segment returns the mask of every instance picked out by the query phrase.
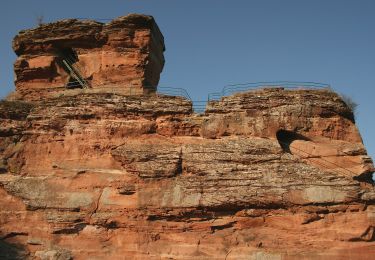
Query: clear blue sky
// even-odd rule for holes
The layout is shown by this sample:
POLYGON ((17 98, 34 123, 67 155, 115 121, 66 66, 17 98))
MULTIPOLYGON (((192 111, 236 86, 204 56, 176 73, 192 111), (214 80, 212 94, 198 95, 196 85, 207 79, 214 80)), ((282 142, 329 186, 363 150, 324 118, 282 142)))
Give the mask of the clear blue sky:
POLYGON ((12 39, 20 29, 35 27, 37 15, 44 15, 46 22, 64 18, 86 17, 91 18, 113 18, 130 13, 141 13, 153 15, 165 37, 166 45, 166 64, 161 77, 160 85, 186 88, 196 101, 206 98, 207 93, 220 90, 223 86, 232 83, 285 80, 298 81, 312 81, 328 83, 338 92, 352 97, 359 105, 357 113, 357 122, 369 154, 375 159, 374 121, 375 67, 375 0, 277 0, 209 1, 145 0, 131 1, 97 0, 85 1, 69 0, 59 1, 35 0, 31 1, 11 0, 1 0, 0 5, 1 42, 0 47, 0 96, 3 97, 14 89, 12 65, 16 57, 11 48, 12 39))

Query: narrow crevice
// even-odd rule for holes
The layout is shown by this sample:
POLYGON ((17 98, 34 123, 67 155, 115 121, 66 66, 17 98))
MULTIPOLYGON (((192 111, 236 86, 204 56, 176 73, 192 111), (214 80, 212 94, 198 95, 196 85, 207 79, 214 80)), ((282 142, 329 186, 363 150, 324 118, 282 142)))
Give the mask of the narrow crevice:
POLYGON ((29 234, 26 232, 11 232, 2 237, 0 237, 1 240, 3 240, 17 236, 26 236, 29 234))
POLYGON ((91 213, 90 213, 88 221, 90 222, 90 221, 92 217, 97 211, 99 207, 99 205, 102 195, 104 191, 103 189, 102 189, 95 203, 95 207, 91 213))
POLYGON ((233 227, 236 222, 237 221, 232 221, 234 222, 230 222, 222 225, 218 225, 216 226, 214 225, 210 227, 211 231, 211 232, 215 232, 221 230, 233 227))
POLYGON ((65 228, 53 231, 53 234, 77 234, 86 227, 87 224, 85 223, 80 223, 76 225, 75 225, 72 227, 65 228))
POLYGON ((181 147, 179 154, 179 156, 176 167, 176 171, 175 176, 177 175, 181 175, 183 171, 182 162, 182 149, 181 147))

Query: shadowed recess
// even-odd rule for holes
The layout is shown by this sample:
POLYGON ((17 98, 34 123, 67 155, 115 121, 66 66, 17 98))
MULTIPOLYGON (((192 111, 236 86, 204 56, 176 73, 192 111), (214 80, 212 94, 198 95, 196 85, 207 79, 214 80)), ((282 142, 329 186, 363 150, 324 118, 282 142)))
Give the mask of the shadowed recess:
POLYGON ((293 141, 298 140, 303 140, 307 141, 311 140, 302 135, 295 132, 281 129, 282 130, 277 131, 276 136, 277 139, 280 145, 284 152, 291 153, 290 146, 293 141))
POLYGON ((24 247, 21 245, 17 244, 13 244, 3 241, 5 240, 0 240, 0 259, 5 260, 9 260, 26 259, 26 258, 28 254, 24 247))

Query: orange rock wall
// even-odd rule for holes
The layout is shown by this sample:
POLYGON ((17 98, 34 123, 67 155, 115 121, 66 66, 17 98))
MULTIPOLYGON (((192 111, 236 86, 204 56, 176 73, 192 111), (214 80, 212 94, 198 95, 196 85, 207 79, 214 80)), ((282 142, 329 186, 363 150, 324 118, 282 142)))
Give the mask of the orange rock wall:
POLYGON ((55 96, 64 92, 70 77, 68 72, 61 65, 61 52, 72 50, 77 60, 74 64, 89 83, 90 87, 94 89, 103 89, 131 94, 141 94, 145 91, 155 91, 164 63, 163 53, 165 49, 163 37, 154 19, 150 16, 132 14, 127 16, 120 17, 106 24, 88 20, 65 20, 43 25, 34 29, 22 31, 14 38, 13 47, 18 57, 15 63, 16 85, 16 90, 21 99, 39 99, 43 97, 55 96))
POLYGON ((267 89, 237 94, 209 104, 204 115, 193 114, 190 102, 182 98, 156 95, 140 96, 126 96, 115 94, 84 94, 47 100, 39 103, 4 102, 0 106, 0 154, 2 159, 0 178, 0 257, 43 259, 285 259, 337 259, 352 258, 371 259, 375 252, 375 191, 368 173, 373 172, 373 165, 362 143, 351 112, 339 96, 331 91, 267 89), (316 163, 316 159, 325 161, 330 160, 351 171, 343 172, 333 166, 328 168, 316 163), (278 138, 279 130, 294 132, 296 138, 278 138), (300 149, 309 152, 309 157, 299 153, 300 149))

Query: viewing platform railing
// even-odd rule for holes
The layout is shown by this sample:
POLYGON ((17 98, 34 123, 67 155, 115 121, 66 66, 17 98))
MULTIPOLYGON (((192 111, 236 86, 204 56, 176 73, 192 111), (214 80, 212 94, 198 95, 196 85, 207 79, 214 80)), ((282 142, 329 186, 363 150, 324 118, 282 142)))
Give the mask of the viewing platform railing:
MULTIPOLYGON (((162 95, 175 96, 179 96, 187 99, 192 102, 192 110, 197 113, 204 113, 207 103, 211 101, 219 101, 222 97, 231 95, 237 93, 254 90, 266 88, 275 88, 277 87, 289 89, 313 89, 330 90, 331 88, 329 84, 320 83, 314 82, 303 82, 281 81, 275 81, 273 82, 259 82, 253 83, 233 84, 224 86, 221 92, 209 93, 207 100, 193 100, 189 94, 188 91, 183 88, 178 88, 158 86, 156 93, 162 95)), ((108 86, 109 87, 103 87, 103 89, 113 90, 114 93, 120 93, 126 95, 140 95, 144 93, 140 87, 136 87, 128 86, 125 89, 108 86)), ((74 81, 69 83, 68 88, 74 88, 83 86, 80 81, 74 81)), ((89 80, 84 80, 90 85, 91 81, 89 80)), ((155 89, 149 87, 145 89, 155 89)))
POLYGON ((275 81, 273 82, 261 82, 249 83, 233 84, 224 86, 221 92, 215 92, 208 94, 208 101, 218 100, 222 97, 231 95, 237 93, 253 90, 265 88, 271 88, 280 87, 290 89, 331 89, 329 84, 313 82, 306 82, 284 81, 275 81))
POLYGON ((157 87, 157 94, 167 95, 172 96, 180 96, 185 98, 191 101, 192 101, 191 97, 190 96, 186 90, 182 88, 163 87, 158 86, 160 87, 157 87))

